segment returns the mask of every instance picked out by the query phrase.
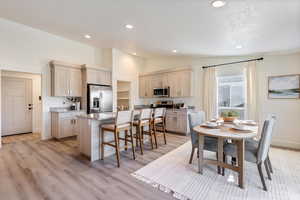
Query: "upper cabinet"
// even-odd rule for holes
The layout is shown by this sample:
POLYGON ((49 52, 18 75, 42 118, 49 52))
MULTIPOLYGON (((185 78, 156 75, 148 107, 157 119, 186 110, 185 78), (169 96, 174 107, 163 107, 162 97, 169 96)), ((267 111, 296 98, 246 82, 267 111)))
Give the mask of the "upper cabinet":
POLYGON ((151 84, 152 82, 152 77, 150 76, 142 76, 141 78, 140 76, 139 83, 139 96, 142 98, 152 98, 153 94, 152 94, 153 92, 151 84))
POLYGON ((65 97, 82 97, 86 96, 86 84, 112 85, 112 75, 111 71, 107 70, 108 69, 86 67, 85 65, 79 65, 61 62, 62 61, 50 61, 51 73, 51 90, 52 96, 65 97))
POLYGON ((192 92, 192 69, 190 68, 186 68, 182 69, 177 69, 170 71, 166 71, 148 74, 140 76, 139 81, 139 94, 141 98, 152 98, 153 96, 153 89, 156 88, 165 88, 169 87, 170 91, 170 97, 176 98, 177 97, 189 97, 193 95, 192 92))
POLYGON ((88 68, 84 68, 84 71, 86 75, 86 82, 90 84, 108 85, 111 85, 112 83, 112 75, 111 71, 104 70, 100 69, 88 68))
POLYGON ((71 69, 70 72, 70 76, 69 74, 70 78, 69 80, 70 82, 70 96, 78 97, 82 96, 82 73, 80 69, 71 69))
POLYGON ((51 68, 51 90, 52 96, 56 96, 65 97, 67 96, 78 97, 82 96, 82 77, 81 66, 79 65, 66 64, 66 63, 56 61, 52 61, 50 64, 51 68))

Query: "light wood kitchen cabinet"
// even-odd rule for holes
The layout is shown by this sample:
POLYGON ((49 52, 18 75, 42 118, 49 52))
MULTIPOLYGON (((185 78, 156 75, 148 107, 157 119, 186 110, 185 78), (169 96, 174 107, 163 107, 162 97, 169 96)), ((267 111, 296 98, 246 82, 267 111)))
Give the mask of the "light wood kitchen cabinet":
POLYGON ((171 110, 167 110, 166 117, 166 130, 172 132, 173 132, 184 134, 188 134, 189 132, 188 128, 189 130, 187 115, 187 111, 185 110, 174 110, 176 111, 171 110))
POLYGON ((51 68, 51 90, 52 96, 66 97, 70 96, 79 97, 82 95, 82 83, 81 66, 79 65, 72 65, 68 66, 68 64, 56 61, 52 61, 50 64, 51 68))
POLYGON ((153 90, 155 88, 164 88, 163 79, 164 75, 163 74, 159 74, 157 75, 151 76, 151 89, 153 90))
POLYGON ((193 77, 192 76, 192 72, 190 71, 184 71, 180 73, 180 86, 181 84, 180 90, 181 90, 180 92, 182 97, 187 97, 192 96, 192 81, 193 77))
POLYGON ((168 86, 170 90, 170 97, 181 97, 181 86, 180 81, 181 83, 180 77, 178 72, 172 72, 168 74, 168 82, 169 86, 168 86))
POLYGON ((154 88, 165 88, 169 87, 170 91, 170 97, 176 98, 183 97, 189 97, 193 95, 192 92, 192 70, 189 68, 187 69, 164 72, 152 73, 148 75, 146 75, 140 76, 139 81, 140 82, 139 87, 139 93, 141 98, 151 98, 153 97, 152 93, 154 88))
POLYGON ((69 94, 69 79, 66 77, 69 77, 69 69, 65 67, 53 67, 51 71, 51 75, 52 81, 51 79, 52 85, 52 96, 68 96, 69 94))
POLYGON ((141 78, 140 76, 139 83, 139 96, 142 98, 152 98, 153 94, 153 90, 151 85, 152 81, 152 77, 150 76, 142 76, 141 78))
POLYGON ((107 71, 95 69, 87 68, 86 71, 86 82, 90 84, 108 85, 111 85, 112 83, 112 75, 110 71, 107 71))
POLYGON ((78 121, 76 116, 85 113, 82 111, 72 111, 68 112, 52 112, 51 115, 51 128, 52 136, 55 138, 59 139, 72 136, 78 135, 79 131, 78 121))
POLYGON ((73 96, 77 97, 82 96, 82 73, 80 69, 70 69, 70 76, 69 83, 70 81, 70 86, 69 88, 70 92, 69 96, 73 96))

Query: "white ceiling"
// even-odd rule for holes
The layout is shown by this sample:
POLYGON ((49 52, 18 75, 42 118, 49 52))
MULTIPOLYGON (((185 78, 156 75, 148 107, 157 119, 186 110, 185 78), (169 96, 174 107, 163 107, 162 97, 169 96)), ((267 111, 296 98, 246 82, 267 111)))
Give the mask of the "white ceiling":
POLYGON ((178 55, 211 55, 215 56, 242 55, 276 51, 300 49, 300 0, 226 0, 227 4, 222 8, 212 8, 210 0, 23 0, 1 0, 0 9, 0 17, 8 19, 36 28, 71 39, 83 42, 99 47, 114 47, 129 52, 135 52, 139 55, 148 57, 156 55, 172 55, 172 49, 178 49, 178 55), (135 28, 131 30, 125 28, 125 24, 132 24, 135 28), (93 37, 89 40, 82 37, 87 33, 93 37), (236 49, 236 45, 242 45, 243 49, 236 49))

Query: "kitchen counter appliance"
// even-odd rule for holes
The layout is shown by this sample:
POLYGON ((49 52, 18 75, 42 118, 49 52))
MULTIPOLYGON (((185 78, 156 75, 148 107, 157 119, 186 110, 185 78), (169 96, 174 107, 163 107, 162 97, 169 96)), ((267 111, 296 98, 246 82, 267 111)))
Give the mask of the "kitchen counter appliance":
POLYGON ((153 96, 156 97, 169 97, 169 93, 170 89, 169 87, 165 88, 154 88, 153 91, 153 96))
POLYGON ((87 113, 89 114, 93 113, 112 112, 113 108, 112 103, 113 102, 112 95, 112 88, 111 86, 92 84, 88 84, 87 89, 87 113))

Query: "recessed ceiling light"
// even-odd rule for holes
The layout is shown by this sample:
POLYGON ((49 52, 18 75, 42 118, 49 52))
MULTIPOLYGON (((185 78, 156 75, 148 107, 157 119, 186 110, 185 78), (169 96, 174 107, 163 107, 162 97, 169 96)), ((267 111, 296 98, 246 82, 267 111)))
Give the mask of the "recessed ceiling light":
POLYGON ((135 53, 131 53, 136 56, 138 54, 134 52, 135 53))
POLYGON ((125 27, 128 29, 133 29, 134 28, 133 25, 129 24, 128 23, 125 27))
POLYGON ((175 49, 171 52, 176 53, 177 53, 177 50, 175 49))
POLYGON ((90 35, 86 35, 84 36, 86 39, 90 39, 92 37, 90 35))
POLYGON ((237 49, 241 49, 242 47, 242 45, 237 45, 236 47, 237 49))
POLYGON ((225 6, 226 2, 224 1, 218 0, 216 0, 211 3, 213 7, 218 8, 225 6))

